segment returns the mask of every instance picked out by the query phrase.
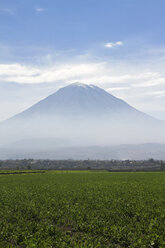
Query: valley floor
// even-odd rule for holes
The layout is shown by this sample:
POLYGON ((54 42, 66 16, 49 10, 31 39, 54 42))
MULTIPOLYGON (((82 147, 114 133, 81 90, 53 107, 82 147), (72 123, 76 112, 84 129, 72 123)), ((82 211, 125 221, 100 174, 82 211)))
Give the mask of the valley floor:
POLYGON ((165 172, 128 172, 120 173, 101 171, 47 171, 44 173, 36 173, 12 174, 0 175, 0 247, 41 248, 55 248, 108 247, 135 247, 139 248, 146 247, 165 247, 165 235, 164 231, 165 221, 165 172))

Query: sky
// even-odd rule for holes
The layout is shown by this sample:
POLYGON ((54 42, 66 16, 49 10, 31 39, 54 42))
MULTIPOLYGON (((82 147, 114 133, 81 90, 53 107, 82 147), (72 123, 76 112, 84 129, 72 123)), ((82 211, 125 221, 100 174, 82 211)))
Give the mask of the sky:
POLYGON ((23 110, 69 83, 78 82, 89 84, 94 84, 105 89, 110 93, 126 101, 131 105, 140 110, 165 121, 165 15, 165 0, 69 0, 0 0, 0 122, 23 110))

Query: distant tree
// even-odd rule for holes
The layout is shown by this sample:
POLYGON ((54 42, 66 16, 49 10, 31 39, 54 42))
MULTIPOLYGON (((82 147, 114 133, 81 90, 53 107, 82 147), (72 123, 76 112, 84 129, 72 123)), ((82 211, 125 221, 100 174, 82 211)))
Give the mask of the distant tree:
POLYGON ((164 172, 165 168, 165 164, 161 159, 160 164, 161 164, 160 167, 161 165, 161 170, 163 170, 164 172))
POLYGON ((28 164, 27 169, 30 170, 31 168, 30 164, 29 166, 28 164))
POLYGON ((153 158, 151 158, 147 161, 150 163, 154 163, 155 162, 153 158))

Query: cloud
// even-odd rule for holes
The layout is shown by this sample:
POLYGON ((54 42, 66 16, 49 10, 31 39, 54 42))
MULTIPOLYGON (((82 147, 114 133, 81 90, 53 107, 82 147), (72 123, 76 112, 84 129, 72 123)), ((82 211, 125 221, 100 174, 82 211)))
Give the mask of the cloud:
POLYGON ((115 88, 111 87, 113 88, 109 88, 106 90, 110 92, 115 91, 121 91, 130 89, 130 87, 113 87, 115 88))
POLYGON ((99 84, 99 85, 112 83, 111 84, 130 82, 132 80, 135 82, 140 79, 145 78, 145 73, 136 73, 131 74, 121 73, 116 73, 112 66, 104 62, 96 63, 93 62, 89 63, 75 63, 71 62, 73 63, 52 64, 48 66, 42 66, 24 65, 19 63, 11 64, 0 64, 0 81, 13 82, 26 84, 25 83, 51 83, 61 80, 68 83, 74 81, 82 81, 80 82, 99 84))
MULTIPOLYGON (((147 70, 141 66, 138 69, 138 64, 135 68, 127 64, 121 64, 117 67, 111 62, 97 62, 99 63, 91 62, 82 63, 78 62, 58 63, 52 63, 45 66, 24 65, 20 63, 6 64, 0 64, 0 81, 7 82, 13 82, 21 84, 45 83, 53 83, 60 80, 67 83, 74 81, 78 81, 86 83, 91 83, 105 86, 107 90, 113 84, 113 88, 118 87, 123 87, 123 85, 136 89, 142 89, 151 87, 155 87, 160 85, 164 85, 165 81, 165 73, 156 72, 147 70)), ((122 88, 118 88, 118 91, 123 89, 122 88)))
POLYGON ((38 12, 42 12, 46 9, 38 7, 34 9, 38 12))
POLYGON ((163 91, 157 91, 145 92, 145 95, 154 96, 158 98, 164 97, 165 95, 165 90, 161 90, 163 91))
POLYGON ((103 45, 107 48, 112 48, 118 46, 122 46, 123 44, 123 42, 122 41, 118 41, 113 43, 112 42, 106 43, 103 45))
POLYGON ((69 82, 75 80, 83 80, 91 78, 91 75, 96 74, 103 65, 102 63, 96 63, 76 64, 78 63, 73 64, 69 63, 69 64, 59 64, 52 65, 48 67, 41 67, 27 66, 19 64, 0 64, 0 81, 14 82, 19 83, 37 83, 54 82, 59 80, 63 80, 69 82))

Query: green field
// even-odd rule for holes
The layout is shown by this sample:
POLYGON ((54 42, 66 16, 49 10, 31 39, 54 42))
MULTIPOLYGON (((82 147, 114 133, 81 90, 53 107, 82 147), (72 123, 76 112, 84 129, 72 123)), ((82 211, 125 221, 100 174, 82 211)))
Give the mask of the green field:
POLYGON ((88 247, 137 247, 141 248, 146 247, 165 247, 165 173, 161 172, 150 173, 121 173, 99 172, 57 172, 53 171, 40 174, 0 175, 0 248, 12 247, 45 248, 71 247, 75 248, 88 247))

